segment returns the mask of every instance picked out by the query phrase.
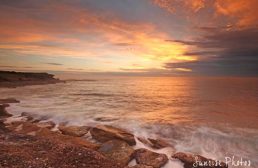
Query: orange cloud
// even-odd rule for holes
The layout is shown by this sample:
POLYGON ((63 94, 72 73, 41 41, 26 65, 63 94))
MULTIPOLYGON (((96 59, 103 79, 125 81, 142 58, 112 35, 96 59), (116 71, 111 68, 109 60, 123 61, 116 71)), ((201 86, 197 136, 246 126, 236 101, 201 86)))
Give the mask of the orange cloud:
POLYGON ((172 0, 153 0, 153 3, 164 9, 165 9, 169 12, 172 13, 176 12, 175 11, 174 1, 172 0))
POLYGON ((245 27, 254 26, 258 26, 258 9, 257 11, 258 1, 256 0, 216 0, 215 4, 215 8, 218 14, 222 14, 223 15, 228 16, 231 18, 236 19, 236 22, 238 26, 245 27))
POLYGON ((51 6, 41 12, 47 12, 53 14, 57 17, 58 21, 54 20, 46 21, 26 16, 19 18, 19 13, 24 11, 13 9, 12 15, 8 15, 8 11, 2 11, 4 17, 0 17, 0 34, 1 38, 0 49, 8 49, 24 55, 58 56, 77 57, 94 59, 103 62, 107 61, 105 57, 113 56, 112 65, 106 65, 102 68, 117 70, 120 66, 129 67, 133 64, 137 63, 141 68, 163 68, 163 64, 167 62, 186 62, 196 60, 197 57, 184 55, 187 47, 181 44, 166 41, 166 39, 171 39, 168 34, 158 31, 154 25, 145 23, 134 23, 122 20, 118 18, 104 15, 96 14, 87 10, 59 4, 56 7, 53 3, 51 6))
POLYGON ((188 68, 174 68, 178 71, 185 72, 192 72, 192 69, 188 68))
MULTIPOLYGON (((193 14, 197 12, 202 9, 206 9, 211 11, 214 10, 214 14, 210 19, 211 19, 214 24, 214 22, 218 23, 220 22, 222 18, 220 17, 219 19, 215 17, 212 17, 215 15, 220 16, 227 16, 227 21, 229 25, 234 24, 235 26, 242 27, 248 27, 253 26, 257 27, 258 25, 258 9, 257 11, 258 1, 256 0, 216 0, 212 1, 198 0, 187 0, 183 1, 179 0, 153 0, 153 3, 161 8, 165 9, 169 12, 174 14, 178 12, 180 13, 184 13, 186 18, 191 21, 196 20, 195 16, 193 14)), ((200 22, 204 22, 203 17, 196 18, 200 20, 196 23, 200 22)), ((209 14, 208 12, 207 15, 209 14)))
POLYGON ((153 3, 166 10, 171 13, 174 13, 180 9, 178 8, 183 8, 185 10, 189 10, 194 12, 198 12, 201 9, 205 7, 205 3, 204 0, 187 0, 183 1, 179 0, 153 0, 153 3))
POLYGON ((197 12, 201 9, 205 7, 205 3, 204 0, 187 0, 189 1, 184 1, 185 5, 191 9, 192 11, 197 12))

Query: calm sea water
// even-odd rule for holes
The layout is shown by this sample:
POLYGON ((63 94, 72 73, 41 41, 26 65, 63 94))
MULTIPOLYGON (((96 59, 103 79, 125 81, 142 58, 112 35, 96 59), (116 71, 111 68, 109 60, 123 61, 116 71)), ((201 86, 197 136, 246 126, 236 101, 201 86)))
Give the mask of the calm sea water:
MULTIPOLYGON (((0 95, 4 98, 13 97, 22 101, 18 104, 14 104, 8 109, 11 113, 19 115, 22 112, 28 112, 36 116, 47 116, 56 122, 61 122, 66 121, 71 124, 82 125, 87 125, 106 124, 127 129, 139 136, 165 139, 173 145, 174 149, 157 151, 170 154, 179 151, 197 153, 211 158, 224 160, 225 156, 230 157, 235 156, 236 160, 241 158, 252 161, 252 167, 258 167, 258 78, 184 78, 177 77, 163 78, 159 77, 147 78, 136 78, 128 77, 126 78, 119 78, 99 79, 92 81, 73 81, 53 85, 31 86, 23 87, 12 89, 0 89, 0 95)), ((169 166, 178 164, 171 160, 169 166)))

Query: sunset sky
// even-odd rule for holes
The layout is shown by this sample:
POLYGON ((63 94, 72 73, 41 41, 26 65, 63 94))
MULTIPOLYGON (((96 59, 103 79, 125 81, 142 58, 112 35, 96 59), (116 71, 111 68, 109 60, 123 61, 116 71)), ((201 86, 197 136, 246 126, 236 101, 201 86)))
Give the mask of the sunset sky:
POLYGON ((159 75, 213 75, 258 76, 258 0, 127 0, 0 0, 0 70, 34 71, 69 71, 84 72, 159 75))

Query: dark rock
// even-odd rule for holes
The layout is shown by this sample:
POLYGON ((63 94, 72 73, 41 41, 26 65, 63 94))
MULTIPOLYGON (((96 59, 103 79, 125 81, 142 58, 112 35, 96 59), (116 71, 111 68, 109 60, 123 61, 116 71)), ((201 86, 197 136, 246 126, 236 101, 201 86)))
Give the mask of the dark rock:
POLYGON ((146 139, 142 137, 137 137, 138 140, 144 144, 150 146, 150 148, 152 144, 149 143, 151 142, 146 139))
POLYGON ((118 118, 114 118, 104 117, 98 117, 94 119, 95 121, 106 122, 110 122, 118 120, 118 118))
POLYGON ((159 149, 171 146, 171 145, 164 140, 160 139, 154 139, 148 138, 149 141, 153 144, 152 147, 158 149, 159 149))
POLYGON ((48 120, 52 117, 49 115, 41 115, 36 117, 38 118, 35 120, 43 121, 44 120, 48 120))
POLYGON ((137 137, 138 140, 150 147, 157 149, 159 149, 167 147, 171 147, 171 145, 164 140, 160 139, 154 139, 150 138, 146 139, 145 138, 137 137))
POLYGON ((205 157, 198 155, 191 154, 180 152, 177 153, 172 156, 172 158, 180 159, 179 160, 184 163, 184 168, 193 168, 191 167, 200 168, 225 168, 229 167, 224 163, 222 162, 219 164, 214 161, 215 160, 205 158, 205 157))
POLYGON ((95 150, 99 148, 99 145, 88 141, 84 139, 79 137, 75 137, 61 134, 62 133, 50 131, 49 129, 43 128, 36 132, 36 136, 39 137, 46 139, 48 139, 57 143, 64 143, 88 148, 93 149, 95 150))
POLYGON ((8 98, 6 99, 0 99, 0 104, 13 103, 17 103, 21 102, 13 98, 8 98))
POLYGON ((121 164, 119 165, 125 166, 129 163, 132 158, 134 151, 134 149, 125 142, 124 141, 116 140, 112 140, 107 142, 106 142, 100 146, 99 151, 109 158, 116 161, 117 162, 121 164))
POLYGON ((40 126, 36 125, 39 123, 33 123, 26 121, 17 121, 7 125, 7 128, 11 131, 16 132, 20 134, 27 135, 36 136, 41 138, 46 139, 57 142, 58 143, 63 143, 80 146, 80 147, 84 147, 92 149, 98 149, 99 147, 99 145, 92 143, 82 138, 65 135, 61 134, 62 133, 52 131, 47 128, 38 127, 40 126))
POLYGON ((0 137, 1 139, 1 134, 3 134, 9 130, 7 129, 5 124, 4 124, 2 120, 0 120, 0 137))
POLYGON ((30 121, 34 120, 34 118, 31 114, 26 112, 22 112, 21 115, 23 117, 27 118, 28 121, 30 121))
POLYGON ((26 122, 22 121, 17 121, 15 122, 10 123, 12 124, 7 125, 8 129, 9 129, 16 132, 29 135, 35 135, 37 131, 39 131, 41 128, 35 124, 28 122, 24 121, 26 122))
POLYGON ((40 122, 36 125, 42 128, 46 128, 50 129, 54 128, 56 124, 52 121, 49 121, 45 122, 40 122))
POLYGON ((59 125, 58 129, 63 133, 61 134, 68 135, 78 137, 85 136, 83 135, 87 134, 90 129, 90 127, 84 126, 67 126, 59 125))
POLYGON ((126 142, 130 145, 136 145, 136 142, 134 138, 134 135, 125 131, 125 130, 120 129, 110 126, 104 125, 100 125, 102 126, 98 126, 91 129, 90 132, 93 138, 99 141, 100 142, 106 142, 110 140, 114 140, 116 139, 121 140, 126 142))
POLYGON ((130 167, 125 167, 128 168, 154 168, 151 166, 144 165, 140 164, 137 164, 137 165, 130 167))
POLYGON ((168 158, 165 154, 161 154, 153 152, 149 150, 141 148, 142 149, 137 149, 135 152, 135 158, 137 163, 140 164, 141 164, 154 167, 155 168, 159 168, 163 166, 168 162, 168 158))
POLYGON ((13 115, 11 114, 10 114, 6 111, 6 107, 9 107, 9 104, 0 104, 0 117, 9 117, 13 115))
POLYGON ((41 116, 37 116, 37 115, 26 112, 22 112, 20 116, 26 118, 28 122, 29 121, 33 123, 39 123, 40 121, 47 120, 51 117, 47 116, 43 116, 45 115, 41 116))

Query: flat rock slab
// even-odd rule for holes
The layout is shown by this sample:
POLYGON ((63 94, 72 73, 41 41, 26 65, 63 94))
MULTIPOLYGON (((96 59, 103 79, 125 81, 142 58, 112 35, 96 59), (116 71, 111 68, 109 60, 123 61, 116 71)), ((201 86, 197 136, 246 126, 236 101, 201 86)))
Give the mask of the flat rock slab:
POLYGON ((163 166, 168 162, 168 158, 165 154, 161 154, 153 152, 149 150, 141 148, 142 149, 137 149, 135 152, 135 156, 134 154, 137 163, 140 164, 146 165, 148 166, 152 166, 154 168, 159 168, 163 166))
POLYGON ((164 140, 162 139, 154 139, 150 138, 144 139, 146 138, 137 137, 137 139, 146 145, 155 149, 161 149, 167 147, 171 147, 171 145, 164 140))
POLYGON ((124 141, 116 140, 112 140, 107 142, 106 142, 100 146, 99 150, 98 151, 102 153, 109 158, 116 161, 116 162, 120 163, 121 166, 127 166, 130 161, 131 161, 134 151, 134 149, 125 142, 124 141))
POLYGON ((152 147, 156 149, 159 149, 171 146, 169 143, 162 139, 156 139, 148 138, 148 140, 152 143, 152 147))
POLYGON ((88 132, 90 129, 90 127, 84 126, 65 126, 61 125, 57 128, 63 133, 61 134, 68 135, 77 137, 81 137, 88 133, 88 132))
POLYGON ((228 167, 225 163, 221 162, 218 166, 214 160, 203 157, 203 156, 191 154, 180 152, 178 152, 171 157, 179 160, 184 163, 184 168, 193 168, 191 167, 200 168, 226 168, 228 167))
POLYGON ((39 123, 35 123, 27 122, 20 121, 18 122, 14 122, 5 126, 11 131, 25 135, 27 135, 36 136, 41 138, 46 139, 57 142, 58 143, 63 143, 80 146, 80 147, 84 147, 92 149, 98 149, 99 147, 99 145, 90 142, 84 139, 79 137, 75 137, 61 134, 62 133, 51 131, 47 128, 38 127, 40 126, 36 125, 39 123))
POLYGON ((26 122, 22 121, 17 121, 13 122, 7 125, 7 128, 13 131, 24 134, 31 135, 35 135, 37 131, 39 131, 41 128, 35 124, 28 122, 24 121, 26 122))
POLYGON ((46 128, 50 129, 54 128, 56 124, 52 121, 48 121, 46 122, 41 122, 37 123, 37 127, 38 126, 42 128, 46 128))
POLYGON ((27 119, 27 121, 29 121, 33 123, 38 123, 42 121, 43 122, 48 122, 43 120, 47 120, 51 117, 47 116, 38 116, 34 114, 26 112, 22 112, 20 116, 27 119))
POLYGON ((106 142, 112 140, 116 140, 114 139, 121 140, 127 142, 127 143, 132 146, 137 144, 134 138, 134 135, 122 129, 119 129, 111 126, 103 125, 99 125, 101 126, 93 127, 90 131, 90 132, 93 138, 100 142, 106 142))
POLYGON ((36 131, 36 136, 54 141, 57 143, 64 143, 74 145, 81 147, 85 147, 90 149, 94 149, 95 150, 99 148, 99 145, 86 140, 80 137, 76 137, 60 134, 62 133, 50 131, 49 129, 43 128, 42 129, 37 132, 36 131))

